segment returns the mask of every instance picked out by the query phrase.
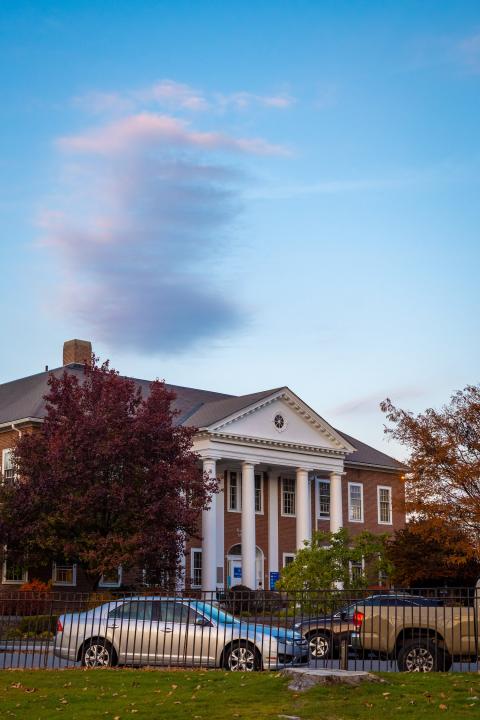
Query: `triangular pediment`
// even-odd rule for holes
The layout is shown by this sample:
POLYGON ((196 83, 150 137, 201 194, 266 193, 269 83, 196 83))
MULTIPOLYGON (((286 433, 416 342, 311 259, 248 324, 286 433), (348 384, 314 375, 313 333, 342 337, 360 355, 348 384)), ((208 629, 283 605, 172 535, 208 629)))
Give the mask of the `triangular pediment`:
POLYGON ((355 450, 339 433, 288 388, 284 388, 269 396, 265 397, 214 423, 208 428, 210 432, 271 441, 275 443, 282 443, 319 448, 331 451, 350 453, 355 450))

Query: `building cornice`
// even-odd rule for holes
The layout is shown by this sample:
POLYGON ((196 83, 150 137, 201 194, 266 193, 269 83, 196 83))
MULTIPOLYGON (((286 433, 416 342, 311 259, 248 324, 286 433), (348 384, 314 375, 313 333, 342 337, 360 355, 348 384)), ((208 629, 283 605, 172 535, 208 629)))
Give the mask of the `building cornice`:
POLYGON ((0 423, 0 432, 4 432, 6 431, 13 430, 18 427, 23 427, 27 425, 38 425, 43 423, 43 418, 28 417, 12 421, 0 423))
POLYGON ((323 456, 334 457, 343 459, 345 456, 345 451, 311 445, 285 441, 278 439, 249 436, 225 432, 203 430, 196 433, 195 437, 199 438, 206 438, 220 442, 227 442, 242 445, 241 444, 277 450, 306 452, 317 455, 323 456))

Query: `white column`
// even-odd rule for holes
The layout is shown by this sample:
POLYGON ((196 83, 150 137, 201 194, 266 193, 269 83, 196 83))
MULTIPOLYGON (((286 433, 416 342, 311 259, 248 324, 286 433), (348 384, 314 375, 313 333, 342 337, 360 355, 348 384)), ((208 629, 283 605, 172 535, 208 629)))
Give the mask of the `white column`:
POLYGON ((302 468, 298 468, 296 472, 296 546, 298 550, 304 547, 304 540, 311 540, 310 530, 311 524, 310 519, 311 509, 311 505, 309 487, 308 471, 302 468))
MULTIPOLYGON (((269 555, 268 559, 269 575, 269 583, 270 581, 270 572, 279 572, 278 521, 278 515, 279 511, 278 504, 278 476, 270 471, 268 481, 269 492, 268 515, 269 543, 269 555)), ((269 590, 269 586, 264 589, 269 590)))
POLYGON ((242 521, 241 536, 242 558, 242 584, 254 589, 256 588, 255 553, 256 549, 255 524, 255 484, 254 465, 245 461, 242 465, 242 521))
POLYGON ((342 474, 334 472, 330 474, 330 532, 335 533, 341 528, 343 527, 343 513, 342 490, 342 474))
MULTIPOLYGON (((219 491, 216 497, 216 564, 217 568, 222 568, 223 572, 225 576, 225 560, 224 537, 224 513, 225 491, 225 482, 223 476, 219 483, 219 491)), ((216 584, 224 588, 225 577, 223 577, 223 581, 216 584)))
MULTIPOLYGON (((216 590, 216 555, 217 551, 216 542, 216 503, 217 497, 215 493, 212 497, 209 508, 202 512, 202 534, 203 538, 202 545, 202 590, 207 591, 212 591, 216 590)), ((212 478, 216 478, 216 461, 212 459, 204 459, 203 464, 203 471, 212 478)))

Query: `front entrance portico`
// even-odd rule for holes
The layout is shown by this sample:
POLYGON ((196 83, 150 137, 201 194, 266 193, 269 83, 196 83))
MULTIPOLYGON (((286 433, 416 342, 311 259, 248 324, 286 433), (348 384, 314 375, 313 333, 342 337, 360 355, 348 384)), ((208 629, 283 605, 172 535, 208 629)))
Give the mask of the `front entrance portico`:
POLYGON ((194 448, 202 459, 204 472, 221 479, 234 469, 241 479, 241 507, 238 511, 241 539, 241 569, 237 558, 227 557, 223 550, 224 538, 218 536, 222 526, 217 517, 217 506, 223 511, 227 489, 223 487, 220 494, 213 498, 209 509, 202 513, 202 589, 209 592, 224 585, 224 576, 230 577, 230 582, 237 580, 240 572, 242 584, 252 588, 258 587, 256 548, 255 476, 260 473, 267 481, 266 493, 268 500, 268 572, 279 572, 279 518, 284 515, 295 519, 295 546, 298 551, 312 537, 312 478, 319 474, 331 480, 331 529, 337 531, 342 525, 342 479, 345 454, 355 451, 351 445, 289 390, 284 387, 281 391, 209 427, 200 428, 194 439, 194 448), (282 478, 288 478, 288 484, 282 484, 282 478))

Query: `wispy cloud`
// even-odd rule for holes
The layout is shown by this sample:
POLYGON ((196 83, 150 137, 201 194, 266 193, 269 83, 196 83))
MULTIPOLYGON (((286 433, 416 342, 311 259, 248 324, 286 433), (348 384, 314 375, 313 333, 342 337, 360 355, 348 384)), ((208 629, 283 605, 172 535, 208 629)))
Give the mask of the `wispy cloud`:
POLYGON ((287 155, 291 153, 286 147, 271 144, 260 138, 236 138, 220 132, 201 132, 192 130, 185 121, 171 116, 147 113, 128 116, 120 120, 76 135, 63 137, 58 140, 58 145, 63 149, 71 152, 107 155, 112 153, 131 152, 154 143, 179 147, 188 147, 209 150, 230 150, 260 155, 287 155))
POLYGON ((406 63, 407 69, 411 71, 428 68, 442 68, 470 74, 476 74, 480 72, 480 31, 478 28, 467 34, 461 36, 457 34, 449 33, 433 35, 424 35, 414 38, 408 47, 408 59, 406 63))
POLYGON ((459 44, 459 51, 462 58, 467 67, 472 71, 476 73, 480 73, 480 32, 473 34, 462 39, 462 40, 459 44))
POLYGON ((388 396, 394 399, 395 403, 411 400, 422 396, 426 393, 426 389, 422 387, 409 386, 395 389, 394 391, 377 391, 364 395, 359 396, 329 409, 326 413, 331 416, 339 417, 359 415, 365 415, 379 412, 380 403, 388 396))
MULTIPOLYGON (((112 346, 134 348, 138 351, 172 353, 182 352, 196 344, 231 332, 245 323, 244 314, 216 280, 219 265, 232 246, 233 229, 240 209, 243 172, 238 167, 238 157, 287 156, 288 149, 257 137, 238 137, 218 129, 198 130, 186 119, 172 114, 149 112, 131 113, 112 119, 110 112, 112 105, 119 111, 121 96, 97 98, 97 108, 104 107, 104 113, 93 127, 56 139, 62 165, 62 189, 56 203, 47 206, 41 217, 43 243, 61 269, 63 280, 54 304, 86 327, 93 337, 112 346)), ((170 97, 172 102, 195 105, 202 98, 176 85, 170 97)))
POLYGON ((168 79, 164 79, 142 88, 122 92, 102 91, 94 90, 74 98, 74 104, 81 109, 94 114, 133 112, 140 110, 159 109, 171 112, 181 111, 193 113, 239 111, 245 111, 252 108, 262 108, 284 110, 294 105, 296 101, 294 97, 286 92, 267 94, 261 94, 244 91, 229 93, 207 92, 202 91, 183 83, 179 83, 168 79))

